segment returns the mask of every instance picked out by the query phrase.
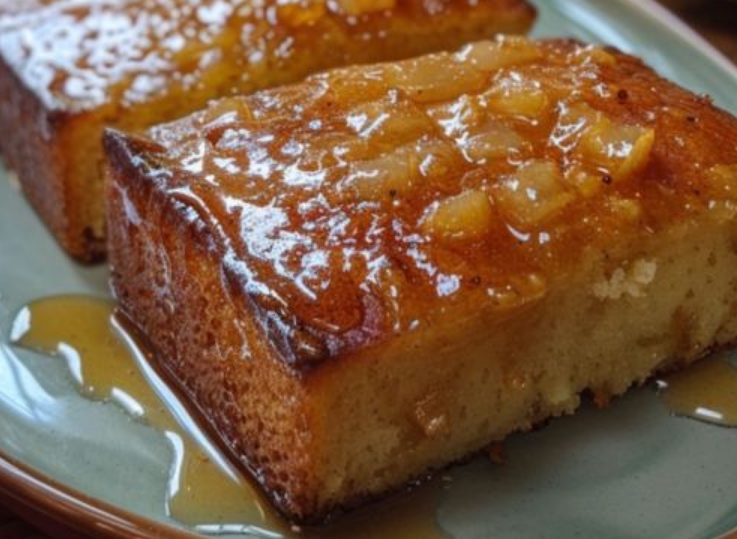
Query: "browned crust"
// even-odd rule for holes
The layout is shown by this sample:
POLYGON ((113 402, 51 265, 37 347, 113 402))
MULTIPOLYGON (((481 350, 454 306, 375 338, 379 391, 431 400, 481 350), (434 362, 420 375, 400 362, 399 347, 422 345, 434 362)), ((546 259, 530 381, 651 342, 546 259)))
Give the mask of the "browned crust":
POLYGON ((111 212, 125 212, 124 189, 147 221, 142 227, 129 227, 119 221, 111 223, 109 231, 111 244, 128 246, 110 253, 111 277, 121 284, 115 290, 120 309, 155 344, 160 366, 177 384, 225 442, 225 447, 269 494, 279 509, 298 518, 313 514, 316 502, 308 484, 310 469, 309 437, 302 385, 283 364, 253 318, 242 315, 252 309, 241 293, 228 298, 223 292, 224 276, 218 263, 213 260, 212 237, 200 222, 184 219, 176 212, 147 212, 166 203, 160 191, 144 180, 129 158, 146 143, 111 135, 106 138, 106 147, 111 157, 111 177, 108 183, 108 202, 111 212), (208 316, 218 317, 218 342, 210 341, 200 328, 214 320, 203 320, 208 316), (244 348, 251 350, 251 357, 222 351, 244 348), (165 286, 167 291, 152 292, 152 284, 165 286), (236 426, 245 421, 251 421, 244 431, 236 426), (166 283, 161 280, 165 271, 171 281, 166 283), (158 246, 154 252, 147 250, 152 244, 158 246), (196 355, 187 352, 199 349, 196 355))
POLYGON ((7 167, 18 174, 23 192, 32 206, 65 250, 74 257, 86 262, 90 262, 99 259, 102 252, 102 241, 86 231, 80 215, 74 209, 74 196, 68 173, 73 157, 65 149, 70 115, 62 112, 48 111, 33 92, 29 91, 5 62, 0 61, 0 128, 5 134, 0 137, 0 152, 7 167))
MULTIPOLYGON (((725 159, 737 160, 737 121, 728 113, 714 106, 709 97, 696 95, 664 79, 639 59, 612 49, 608 50, 618 58, 615 66, 602 66, 601 80, 618 89, 619 95, 609 99, 595 99, 596 107, 613 117, 628 123, 657 126, 657 133, 688 136, 690 143, 684 147, 677 145, 677 136, 659 136, 656 140, 648 168, 639 174, 639 179, 634 182, 633 191, 646 183, 656 183, 675 190, 663 198, 684 199, 694 196, 701 203, 706 202, 707 194, 699 192, 693 177, 683 180, 681 172, 695 162, 718 163, 725 159), (658 110, 665 111, 654 120, 647 115, 658 110)), ((271 311, 267 304, 247 292, 240 276, 235 276, 224 267, 223 274, 232 295, 247 303, 284 363, 298 376, 307 375, 325 362, 339 361, 367 347, 385 342, 395 334, 386 327, 380 332, 357 333, 343 343, 344 336, 332 334, 310 326, 310 321, 293 316, 286 305, 287 317, 271 311), (339 353, 332 353, 329 341, 338 341, 339 353)), ((149 168, 167 167, 166 149, 147 139, 129 138, 112 130, 108 135, 108 148, 130 146, 130 156, 122 156, 120 148, 111 152, 113 166, 131 166, 123 162, 134 154, 137 166, 127 170, 128 177, 143 185, 149 168)), ((549 46, 569 51, 584 44, 573 39, 554 39, 542 42, 549 46)), ((158 202, 170 212, 180 214, 180 219, 187 219, 185 213, 191 211, 162 195, 158 202)), ((213 234, 206 239, 215 258, 224 256, 225 250, 221 235, 213 234)), ((186 184, 187 180, 179 170, 169 170, 172 175, 171 183, 186 184)), ((192 128, 190 120, 186 118, 171 126, 172 131, 192 128)), ((457 306, 458 312, 466 312, 479 306, 462 304, 457 306)), ((166 191, 168 181, 164 180, 152 188, 166 191)), ((324 308, 339 309, 345 305, 331 305, 324 308)), ((656 205, 660 202, 653 199, 644 201, 656 205)), ((604 241, 596 238, 581 238, 588 241, 604 241)), ((279 89, 270 93, 278 96, 279 89)), ((650 225, 642 222, 644 229, 650 225)))
MULTIPOLYGON (((115 96, 120 88, 109 88, 111 102, 97 105, 56 97, 55 111, 42 103, 41 89, 24 84, 10 65, 4 52, 0 50, 0 129, 11 136, 1 137, 0 150, 8 167, 17 172, 24 192, 40 217, 65 250, 80 261, 91 262, 103 259, 105 252, 104 230, 100 176, 103 158, 100 137, 104 125, 142 127, 174 118, 202 106, 213 97, 294 81, 314 71, 337 65, 407 56, 446 47, 457 47, 463 42, 490 36, 499 31, 526 32, 535 19, 535 10, 523 0, 488 0, 476 4, 463 0, 450 2, 446 18, 429 16, 420 1, 400 3, 398 15, 390 19, 379 13, 359 18, 359 27, 354 27, 331 17, 305 29, 287 30, 277 26, 277 32, 294 37, 301 50, 290 59, 273 58, 267 71, 257 80, 221 80, 215 87, 189 90, 182 96, 182 89, 167 89, 164 96, 152 96, 142 106, 121 104, 115 96), (386 28, 386 39, 372 41, 371 47, 351 40, 350 36, 360 34, 357 28, 374 31, 378 28, 386 28), (426 19, 432 19, 432 24, 419 24, 426 19)), ((242 58, 235 57, 228 60, 243 65, 242 71, 253 70, 242 58)), ((8 6, 0 16, 14 13, 8 6)), ((240 76, 242 70, 236 70, 233 75, 240 76)))
MULTIPOLYGON (((357 342, 344 355, 324 356, 307 365, 291 364, 268 326, 268 313, 234 280, 222 262, 223 248, 217 235, 187 207, 166 195, 172 172, 162 167, 155 154, 162 148, 151 140, 109 131, 104 139, 109 158, 108 198, 109 202, 112 282, 122 309, 158 348, 160 363, 196 405, 244 466, 251 470, 281 511, 299 522, 323 518, 326 508, 320 506, 315 484, 311 482, 317 466, 310 458, 321 445, 325 424, 309 393, 320 389, 320 383, 348 365, 377 342, 357 342), (245 359, 235 351, 245 344, 251 352, 245 359), (221 340, 201 330, 214 327, 221 340), (252 422, 239 431, 236 424, 252 422), (213 312, 220 319, 213 327, 213 312)), ((720 158, 736 156, 737 123, 730 115, 715 108, 707 98, 695 96, 659 77, 637 59, 617 53, 618 66, 604 68, 604 78, 627 92, 600 106, 614 117, 640 123, 647 111, 668 105, 683 112, 667 117, 657 131, 687 132, 694 146, 680 150, 661 140, 656 147, 652 173, 681 190, 671 196, 692 197, 688 184, 675 181, 681 164, 700 159, 718 163, 720 158)), ((347 508, 368 498, 360 493, 340 503, 347 508)), ((576 42, 559 40, 548 43, 564 48, 576 46, 576 42)), ((478 306, 461 305, 461 310, 474 313, 478 306)))

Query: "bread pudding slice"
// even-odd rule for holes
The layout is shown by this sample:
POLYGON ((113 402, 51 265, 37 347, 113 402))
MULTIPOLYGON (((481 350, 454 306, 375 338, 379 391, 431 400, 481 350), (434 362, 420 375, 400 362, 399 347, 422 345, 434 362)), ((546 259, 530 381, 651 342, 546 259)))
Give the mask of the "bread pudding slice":
POLYGON ((104 255, 104 223, 101 172, 103 157, 101 138, 103 125, 135 128, 173 119, 204 106, 210 99, 299 80, 311 72, 339 65, 395 59, 457 46, 500 32, 525 32, 534 21, 534 10, 522 0, 443 0, 435 3, 422 0, 308 0, 304 2, 224 0, 168 0, 153 2, 146 0, 56 0, 34 3, 24 0, 8 0, 0 5, 0 129, 7 135, 0 138, 0 153, 9 167, 16 170, 27 198, 66 250, 81 260, 92 261, 104 255))
POLYGON ((517 37, 470 44, 455 54, 437 54, 400 62, 342 69, 310 77, 300 84, 219 101, 184 119, 134 135, 110 130, 104 138, 109 157, 107 192, 112 286, 121 310, 153 344, 157 361, 204 415, 230 452, 253 474, 280 510, 296 521, 317 519, 338 507, 349 507, 467 456, 547 418, 573 412, 587 389, 603 400, 645 380, 657 371, 683 366, 737 339, 737 119, 660 77, 637 59, 613 50, 562 40, 536 42, 517 37))

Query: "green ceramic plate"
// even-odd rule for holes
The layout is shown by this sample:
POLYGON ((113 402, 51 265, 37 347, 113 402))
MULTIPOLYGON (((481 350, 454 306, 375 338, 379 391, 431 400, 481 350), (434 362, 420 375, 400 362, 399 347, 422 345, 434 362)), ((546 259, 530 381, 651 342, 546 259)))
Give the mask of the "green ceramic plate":
MULTIPOLYGON (((542 431, 513 437, 508 444, 509 463, 501 468, 481 459, 454 469, 437 516, 440 526, 455 539, 509 539, 614 538, 713 539, 737 526, 737 432, 669 416, 649 387, 630 393, 606 411, 583 410, 574 417, 558 420, 542 431)), ((0 457, 0 491, 36 505, 40 494, 47 499, 42 508, 50 516, 76 523, 74 513, 95 516, 88 532, 103 537, 175 537, 182 529, 164 515, 164 493, 172 453, 164 435, 133 421, 115 406, 91 403, 78 396, 63 363, 8 346, 9 323, 19 307, 36 298, 63 293, 107 294, 105 268, 81 268, 62 254, 12 184, 9 175, 0 169, 0 457), (146 519, 171 527, 154 532, 146 519)), ((541 18, 534 34, 541 36, 571 36, 612 44, 643 57, 665 75, 694 90, 711 94, 720 105, 737 113, 737 70, 664 10, 643 0, 538 0, 541 18)))

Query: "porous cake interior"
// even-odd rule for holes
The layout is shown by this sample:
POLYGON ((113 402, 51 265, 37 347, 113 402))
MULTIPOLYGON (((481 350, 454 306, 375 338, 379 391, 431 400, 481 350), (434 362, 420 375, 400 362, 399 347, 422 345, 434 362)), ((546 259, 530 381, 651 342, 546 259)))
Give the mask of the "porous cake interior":
POLYGON ((455 54, 438 54, 398 63, 343 69, 312 77, 301 84, 222 101, 178 122, 153 128, 143 136, 110 132, 105 139, 110 154, 109 209, 112 281, 122 309, 153 342, 161 363, 197 404, 233 453, 252 471, 281 510, 298 521, 319 518, 338 506, 349 506, 483 449, 488 443, 577 407, 582 390, 591 389, 602 402, 659 370, 686 364, 735 339, 737 120, 700 98, 668 83, 629 55, 563 40, 535 42, 517 37, 470 45, 455 54))

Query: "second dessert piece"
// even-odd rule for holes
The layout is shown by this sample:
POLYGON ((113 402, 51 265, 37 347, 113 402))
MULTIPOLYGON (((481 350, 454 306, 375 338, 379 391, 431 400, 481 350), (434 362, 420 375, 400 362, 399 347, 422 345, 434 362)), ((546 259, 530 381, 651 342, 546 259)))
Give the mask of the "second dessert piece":
POLYGON ((527 32, 534 19, 534 10, 523 0, 445 0, 430 2, 422 0, 308 0, 299 2, 235 0, 122 0, 108 3, 95 0, 50 0, 40 4, 22 0, 0 2, 0 131, 0 154, 8 167, 17 171, 24 194, 64 248, 76 258, 89 261, 104 256, 104 224, 101 173, 103 159, 101 138, 103 127, 139 128, 174 119, 204 106, 211 99, 299 80, 312 72, 340 65, 404 58, 418 54, 450 48, 500 32, 527 32))
POLYGON ((337 507, 353 505, 483 449, 488 444, 551 417, 574 411, 585 389, 605 400, 661 370, 685 365, 737 339, 737 120, 711 103, 664 80, 631 55, 563 40, 540 42, 509 38, 404 62, 338 70, 310 78, 302 84, 220 101, 185 119, 136 135, 108 132, 110 256, 113 286, 122 310, 153 343, 158 361, 202 412, 236 458, 251 471, 280 509, 296 520, 316 519, 337 507))

